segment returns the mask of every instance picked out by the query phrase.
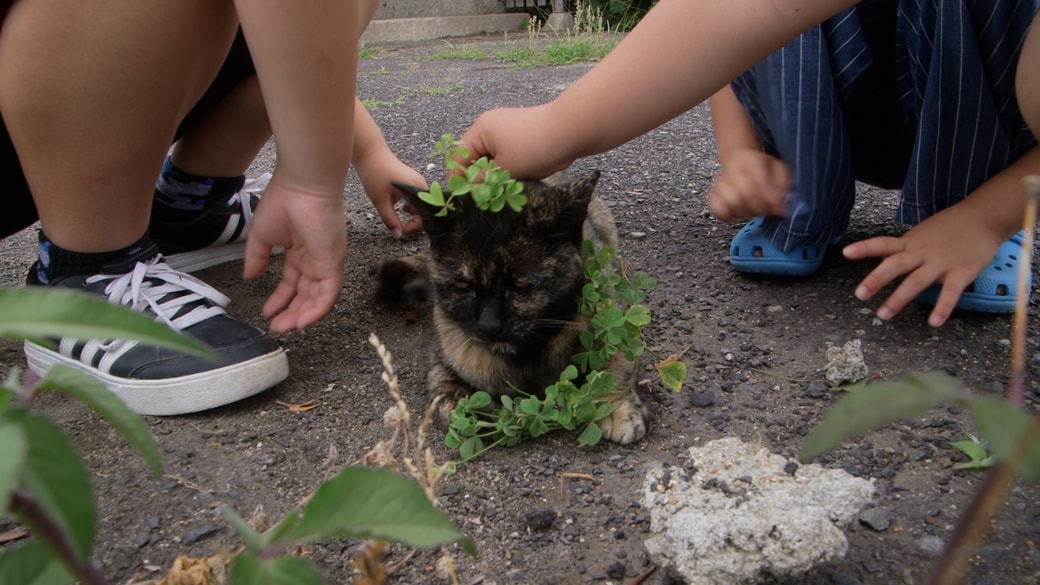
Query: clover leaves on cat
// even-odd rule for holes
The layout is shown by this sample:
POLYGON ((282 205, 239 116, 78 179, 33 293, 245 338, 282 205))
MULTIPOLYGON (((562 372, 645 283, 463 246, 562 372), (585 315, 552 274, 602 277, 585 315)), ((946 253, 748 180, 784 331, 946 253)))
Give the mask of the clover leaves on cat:
POLYGON ((473 161, 466 168, 458 161, 469 158, 469 151, 451 134, 444 134, 436 144, 431 157, 443 156, 447 170, 451 173, 446 194, 440 183, 436 181, 431 183, 429 191, 420 192, 418 196, 423 201, 432 206, 440 209, 435 216, 443 217, 454 208, 454 200, 460 197, 469 195, 480 210, 498 212, 507 207, 518 213, 528 201, 523 192, 523 185, 511 177, 507 171, 485 156, 473 161))
POLYGON ((610 373, 603 370, 613 356, 620 352, 630 361, 634 361, 645 351, 640 329, 651 321, 649 309, 643 305, 645 293, 657 284, 644 272, 637 272, 628 277, 616 267, 624 265, 610 246, 597 247, 588 239, 583 243, 586 284, 577 300, 579 312, 590 316, 589 328, 579 336, 583 350, 572 357, 573 364, 564 369, 557 382, 544 389, 544 398, 518 390, 516 396, 500 396, 498 406, 487 392, 479 391, 461 399, 452 413, 448 432, 445 441, 450 448, 458 449, 462 461, 472 460, 496 445, 513 446, 526 437, 534 438, 555 430, 581 430, 578 439, 580 446, 592 446, 602 439, 602 431, 596 422, 610 415, 613 409, 611 397, 615 389, 615 381, 610 373))
POLYGON ((594 371, 603 368, 615 354, 620 352, 630 361, 634 361, 645 351, 640 331, 642 327, 651 321, 649 310, 642 304, 645 298, 645 291, 653 288, 656 282, 644 272, 633 273, 631 280, 623 277, 614 266, 620 262, 611 246, 603 246, 597 250, 590 240, 583 243, 583 252, 586 258, 585 274, 587 282, 579 299, 579 312, 591 316, 590 327, 579 335, 579 339, 585 350, 575 355, 573 359, 584 371, 594 371))

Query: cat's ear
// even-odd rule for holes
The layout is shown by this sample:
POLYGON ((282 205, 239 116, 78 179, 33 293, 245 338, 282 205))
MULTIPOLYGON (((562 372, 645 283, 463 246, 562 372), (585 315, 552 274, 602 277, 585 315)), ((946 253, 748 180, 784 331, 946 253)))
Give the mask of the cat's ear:
POLYGON ((406 200, 418 213, 423 222, 424 226, 429 226, 433 221, 434 216, 440 210, 423 201, 418 195, 425 190, 420 187, 396 182, 392 182, 393 187, 403 194, 406 200))
POLYGON ((556 219, 553 223, 552 235, 562 239, 580 238, 588 212, 588 206, 595 193, 595 188, 601 173, 597 170, 562 184, 558 184, 555 188, 555 194, 558 199, 559 209, 556 219))

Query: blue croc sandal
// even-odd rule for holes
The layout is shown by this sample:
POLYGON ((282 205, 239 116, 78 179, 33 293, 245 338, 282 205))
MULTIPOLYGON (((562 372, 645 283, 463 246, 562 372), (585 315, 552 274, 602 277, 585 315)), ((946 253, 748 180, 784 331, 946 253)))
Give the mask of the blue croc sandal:
MULTIPOLYGON (((1022 244, 1025 236, 1024 232, 1019 232, 1001 245, 993 261, 960 296, 956 309, 968 311, 990 313, 1011 313, 1015 310, 1018 280, 1019 262, 1022 257, 1022 244)), ((926 289, 915 299, 918 303, 933 305, 937 302, 941 288, 937 283, 926 289)), ((1031 271, 1030 273, 1030 291, 1031 289, 1031 271)))
POLYGON ((771 243, 762 228, 764 218, 756 217, 749 222, 732 240, 730 248, 730 262, 738 272, 767 275, 806 276, 817 272, 823 261, 827 245, 797 245, 789 252, 783 252, 771 243))

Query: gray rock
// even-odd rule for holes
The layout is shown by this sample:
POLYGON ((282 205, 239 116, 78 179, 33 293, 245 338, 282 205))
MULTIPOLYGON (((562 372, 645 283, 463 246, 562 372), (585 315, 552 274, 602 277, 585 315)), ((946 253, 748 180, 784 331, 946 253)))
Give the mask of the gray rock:
POLYGON ((868 368, 864 359, 860 340, 856 339, 847 342, 841 346, 829 346, 826 351, 826 357, 827 361, 825 377, 832 387, 861 380, 868 376, 868 368))
POLYGON ((859 522, 864 525, 875 531, 883 531, 888 529, 891 523, 888 511, 880 508, 870 508, 861 512, 859 516, 859 522))
POLYGON ((875 495, 874 481, 856 478, 840 470, 825 469, 816 464, 802 465, 793 476, 785 471, 787 459, 734 438, 723 438, 689 450, 696 471, 691 474, 659 464, 652 465, 644 478, 644 505, 650 510, 651 524, 645 546, 656 564, 667 568, 690 583, 710 583, 714 585, 741 585, 753 583, 765 573, 778 577, 798 576, 819 564, 843 558, 849 544, 842 530, 875 495))

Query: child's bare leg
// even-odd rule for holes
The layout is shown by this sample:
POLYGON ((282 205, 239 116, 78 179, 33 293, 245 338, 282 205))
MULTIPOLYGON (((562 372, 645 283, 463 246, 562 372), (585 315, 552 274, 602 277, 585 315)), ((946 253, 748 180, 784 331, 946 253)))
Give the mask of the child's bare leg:
POLYGON ((257 77, 252 75, 240 83, 212 110, 184 134, 174 147, 171 158, 174 165, 196 175, 212 177, 230 177, 242 175, 271 136, 271 129, 257 77))
POLYGON ((17 1, 9 10, 0 33, 0 107, 36 203, 45 233, 58 247, 79 252, 99 252, 120 249, 138 240, 147 228, 154 184, 177 124, 208 86, 229 48, 238 22, 232 3, 213 0, 160 0, 130 3, 107 0, 85 4, 74 0, 17 1))

